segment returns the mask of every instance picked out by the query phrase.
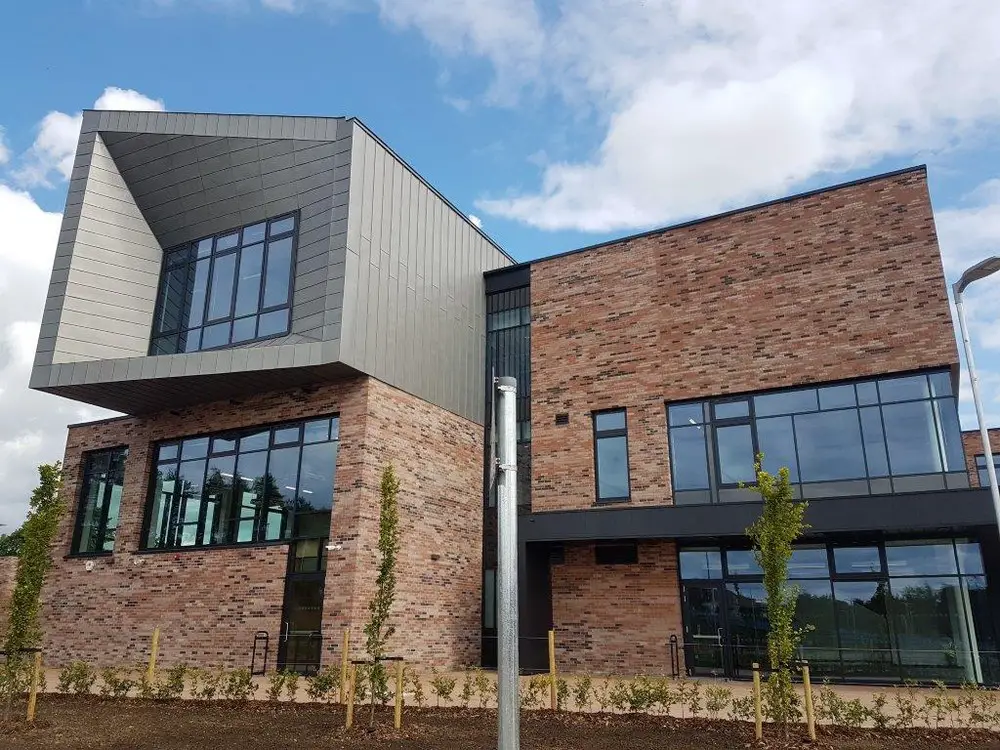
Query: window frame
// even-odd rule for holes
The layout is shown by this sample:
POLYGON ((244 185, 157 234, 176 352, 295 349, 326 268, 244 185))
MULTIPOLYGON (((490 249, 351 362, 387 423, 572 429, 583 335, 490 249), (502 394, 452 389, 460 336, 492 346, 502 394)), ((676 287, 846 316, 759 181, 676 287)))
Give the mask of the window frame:
POLYGON ((594 477, 595 503, 600 505, 631 502, 631 481, 627 407, 616 407, 607 409, 596 410, 591 413, 592 427, 592 445, 594 465, 594 477), (626 494, 622 496, 617 496, 602 498, 600 492, 599 447, 600 439, 615 438, 618 437, 625 437, 626 494), (624 421, 624 427, 620 428, 598 430, 597 424, 599 415, 620 413, 622 414, 624 421))
POLYGON ((157 293, 148 346, 148 356, 163 356, 167 354, 190 354, 228 349, 255 342, 285 337, 291 333, 298 247, 301 223, 300 210, 296 210, 268 217, 214 233, 164 250, 157 286, 157 293), (164 283, 165 274, 170 270, 185 269, 184 291, 186 295, 192 287, 196 266, 202 260, 210 261, 200 326, 188 328, 181 324, 167 333, 157 330, 162 320, 162 308, 166 291, 164 283), (256 312, 237 317, 235 308, 239 286, 240 270, 244 248, 243 241, 245 229, 264 223, 264 238, 247 246, 262 245, 259 287, 256 312), (271 243, 291 238, 287 303, 263 307, 267 265, 271 243), (217 260, 231 255, 235 256, 232 285, 227 317, 209 318, 209 308, 217 260), (255 318, 255 332, 259 327, 259 320, 262 315, 288 309, 288 322, 283 331, 233 342, 233 328, 237 320, 255 318), (201 347, 205 328, 224 323, 230 324, 226 344, 209 347, 201 347), (179 336, 196 331, 199 338, 199 347, 190 351, 183 351, 179 343, 179 336), (272 224, 289 218, 295 219, 292 229, 271 237, 269 231, 272 224), (234 233, 238 234, 236 245, 216 252, 218 239, 234 233), (189 248, 189 257, 183 263, 167 264, 167 258, 173 253, 189 248), (175 352, 157 352, 156 342, 176 338, 175 352), (197 252, 198 245, 207 240, 212 242, 210 253, 200 257, 197 252))
MULTIPOLYGON (((83 551, 79 549, 83 531, 84 507, 87 499, 88 479, 88 465, 92 458, 101 454, 122 452, 122 491, 124 500, 125 474, 129 450, 129 445, 120 444, 114 446, 87 451, 82 454, 80 473, 80 481, 69 554, 72 557, 91 557, 110 556, 114 554, 114 544, 111 550, 83 551)), ((105 488, 103 505, 98 528, 102 535, 106 533, 106 529, 110 507, 110 500, 109 493, 114 485, 108 483, 105 488)), ((115 544, 119 541, 116 535, 115 544)), ((121 513, 121 504, 119 510, 119 517, 121 513)))
MULTIPOLYGON (((674 476, 674 450, 670 442, 672 430, 688 427, 683 420, 684 409, 697 406, 704 412, 709 490, 681 490, 681 501, 677 502, 678 491, 674 490, 675 504, 712 504, 741 501, 733 493, 739 483, 723 482, 718 433, 719 428, 748 425, 754 458, 762 451, 761 420, 785 418, 791 421, 789 437, 797 468, 792 484, 796 497, 812 500, 828 497, 866 497, 884 494, 904 495, 916 492, 956 489, 969 486, 970 480, 964 461, 960 466, 954 434, 954 420, 945 410, 945 400, 958 410, 955 382, 946 368, 924 368, 919 370, 774 388, 735 394, 726 394, 665 402, 669 470, 674 476), (849 421, 858 423, 858 459, 863 462, 863 475, 833 479, 819 479, 803 475, 803 458, 816 445, 804 440, 797 422, 809 415, 833 414, 854 411, 849 421), (935 452, 938 470, 904 474, 893 466, 893 450, 900 450, 896 434, 887 428, 887 413, 909 404, 918 404, 926 407, 929 444, 935 452), (925 394, 919 398, 899 398, 891 394, 883 400, 881 382, 923 378, 925 394), (758 413, 757 397, 793 394, 799 391, 811 391, 813 406, 791 400, 787 406, 776 411, 772 405, 762 414, 758 413), (748 415, 717 418, 718 406, 743 401, 748 402, 748 415), (855 398, 823 402, 824 389, 852 387, 855 398), (878 442, 870 440, 871 409, 875 409, 878 442), (673 419, 670 412, 679 407, 673 419), (707 500, 698 493, 707 493, 707 500)), ((759 499, 747 496, 746 501, 759 499)))
MULTIPOLYGON (((979 487, 989 489, 990 485, 986 457, 986 453, 979 453, 974 455, 973 460, 979 487)), ((992 454, 995 471, 998 476, 998 481, 1000 481, 1000 452, 993 452, 992 454)))
MULTIPOLYGON (((291 534, 273 539, 266 539, 268 507, 263 503, 254 510, 251 539, 247 541, 237 541, 239 524, 243 517, 238 513, 242 505, 237 506, 234 483, 232 490, 234 494, 229 519, 219 519, 219 523, 226 526, 226 541, 216 544, 197 543, 190 545, 149 546, 149 535, 152 529, 159 452, 162 446, 173 445, 178 449, 176 457, 168 460, 178 467, 183 461, 180 445, 186 440, 208 439, 204 458, 186 460, 203 460, 205 464, 199 500, 199 510, 195 537, 196 541, 204 537, 207 505, 205 499, 208 469, 213 458, 233 457, 235 469, 239 464, 239 438, 267 431, 267 447, 248 453, 261 453, 265 455, 263 471, 266 477, 271 465, 271 452, 296 446, 299 450, 296 472, 297 480, 301 485, 303 451, 306 446, 333 443, 338 443, 337 455, 334 460, 334 495, 331 499, 331 516, 335 505, 336 475, 341 429, 339 412, 301 416, 292 420, 287 419, 258 425, 251 425, 212 432, 205 432, 160 439, 151 445, 149 479, 144 503, 142 527, 137 552, 148 553, 194 551, 288 544, 320 538, 312 536, 304 537, 295 534, 300 512, 296 506, 282 519, 282 531, 288 526, 291 534), (319 420, 329 420, 331 425, 328 440, 305 442, 304 424, 319 420), (275 430, 298 425, 299 437, 298 442, 273 444, 275 430), (214 439, 237 439, 232 450, 213 452, 212 447, 214 439)), ((176 522, 173 526, 175 536, 184 524, 176 522)), ((169 528, 163 534, 171 534, 169 528)), ((329 538, 327 531, 323 538, 329 538)))

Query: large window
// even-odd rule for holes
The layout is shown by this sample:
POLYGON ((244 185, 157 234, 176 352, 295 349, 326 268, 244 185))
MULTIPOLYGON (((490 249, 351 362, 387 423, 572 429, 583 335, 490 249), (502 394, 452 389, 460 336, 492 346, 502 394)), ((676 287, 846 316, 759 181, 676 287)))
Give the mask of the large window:
POLYGON ((108 450, 87 453, 85 457, 83 483, 78 509, 72 547, 72 554, 96 554, 113 552, 123 490, 125 461, 128 452, 126 448, 116 448, 108 450))
POLYGON ((168 250, 165 254, 150 349, 152 355, 188 352, 225 347, 253 340, 285 335, 289 332, 295 237, 297 215, 289 215, 236 229, 168 250))
POLYGON ((754 455, 764 453, 764 468, 773 472, 787 466, 798 497, 808 498, 895 493, 968 487, 957 409, 949 371, 898 376, 810 388, 796 389, 668 405, 671 470, 676 504, 751 500, 756 496, 739 485, 754 481, 754 455))
MULTIPOLYGON (((975 457, 979 486, 988 488, 990 484, 987 468, 986 456, 983 453, 975 457)), ((993 461, 995 472, 998 476, 998 480, 1000 480, 1000 454, 993 454, 993 461)))
MULTIPOLYGON (((805 634, 800 652, 818 674, 835 677, 896 680, 996 681, 997 670, 993 627, 986 595, 983 563, 978 544, 968 539, 899 540, 855 545, 808 545, 795 548, 789 566, 789 578, 798 591, 796 627, 812 626, 805 634)), ((700 594, 714 586, 724 601, 711 625, 718 630, 719 648, 728 648, 741 669, 766 658, 767 618, 761 572, 749 550, 703 548, 680 551, 680 571, 685 589, 700 594)), ((685 611, 687 620, 697 619, 702 613, 685 611)), ((704 599, 685 593, 686 603, 704 599)))
POLYGON ((626 410, 621 409, 612 411, 598 412, 593 414, 596 490, 597 502, 608 502, 625 501, 629 499, 630 494, 626 418, 626 410))
POLYGON ((329 530, 339 436, 339 419, 332 417, 190 438, 157 445, 155 479, 148 510, 146 548, 177 548, 327 537, 329 530))

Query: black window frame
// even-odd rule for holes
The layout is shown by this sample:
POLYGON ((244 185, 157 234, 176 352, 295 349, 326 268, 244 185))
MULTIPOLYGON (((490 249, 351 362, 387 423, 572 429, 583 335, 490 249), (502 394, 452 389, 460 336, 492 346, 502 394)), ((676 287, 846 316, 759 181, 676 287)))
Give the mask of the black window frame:
MULTIPOLYGON (((79 494, 77 500, 73 531, 69 554, 73 557, 92 557, 109 556, 114 554, 114 547, 117 543, 117 535, 112 541, 112 550, 83 551, 79 550, 83 532, 83 521, 85 517, 85 505, 89 494, 88 490, 92 473, 91 462, 101 455, 121 454, 122 487, 124 496, 124 482, 129 450, 128 445, 118 445, 85 452, 82 456, 79 494)), ((107 525, 110 507, 110 493, 115 485, 109 483, 105 485, 104 500, 98 525, 98 536, 103 537, 107 532, 107 525)), ((121 503, 119 509, 119 517, 121 512, 121 503)))
MULTIPOLYGON (((981 453, 974 456, 974 464, 979 485, 982 488, 989 488, 990 486, 985 453, 981 453)), ((994 452, 992 454, 995 471, 998 476, 998 481, 1000 481, 1000 452, 994 452)))
MULTIPOLYGON (((144 553, 192 551, 287 544, 329 537, 327 532, 319 536, 302 536, 297 534, 299 510, 295 507, 282 522, 282 531, 286 525, 292 530, 288 536, 279 533, 278 539, 267 539, 265 535, 267 524, 267 506, 263 503, 255 509, 251 539, 247 541, 235 541, 240 520, 234 501, 232 517, 223 521, 233 525, 227 531, 226 541, 218 543, 175 544, 162 546, 150 546, 149 537, 152 528, 158 467, 161 462, 156 459, 162 446, 177 448, 176 458, 168 459, 179 465, 182 461, 181 446, 184 441, 208 438, 195 540, 204 538, 206 509, 205 496, 208 468, 213 458, 232 456, 236 465, 240 455, 240 438, 267 432, 266 447, 250 452, 265 454, 264 477, 269 472, 272 451, 293 447, 299 447, 296 475, 301 485, 302 467, 302 452, 306 446, 340 442, 340 412, 303 416, 295 419, 248 426, 213 432, 199 433, 160 440, 153 444, 150 454, 150 470, 144 509, 142 529, 137 551, 144 553), (305 424, 316 420, 330 420, 330 430, 327 441, 305 442, 305 424), (275 431, 298 426, 298 441, 274 443, 275 431), (235 439, 231 450, 213 451, 213 441, 220 439, 235 439)), ((335 481, 340 445, 333 468, 335 481)), ((331 516, 336 499, 335 494, 331 501, 331 516)))
MULTIPOLYGON (((688 428, 688 423, 705 428, 706 460, 709 488, 674 491, 676 504, 679 492, 683 494, 679 504, 693 504, 759 501, 750 490, 739 488, 739 482, 723 482, 717 432, 719 428, 745 425, 749 427, 753 457, 762 452, 761 420, 786 418, 791 420, 790 450, 794 452, 793 491, 796 499, 821 500, 825 497, 852 496, 861 497, 963 488, 969 486, 969 475, 963 458, 958 457, 962 432, 955 435, 950 431, 957 423, 957 390, 949 369, 928 368, 909 372, 889 373, 870 377, 802 384, 788 387, 665 402, 668 444, 672 430, 688 428), (804 450, 797 418, 815 414, 832 414, 852 412, 858 423, 858 451, 863 471, 861 476, 820 479, 803 477, 804 450), (893 468, 893 438, 899 438, 887 428, 888 412, 910 404, 926 404, 934 432, 930 435, 940 469, 931 472, 905 473, 893 468), (924 395, 902 397, 883 395, 883 383, 923 378, 924 395), (787 410, 769 410, 758 414, 757 397, 789 395, 794 405, 787 410), (854 388, 854 402, 823 404, 824 389, 845 387, 854 388), (720 405, 744 401, 748 404, 747 415, 716 417, 720 405), (684 421, 688 410, 679 411, 671 422, 671 409, 697 406, 704 413, 703 422, 684 421), (815 407, 794 403, 794 393, 811 390, 815 407), (880 443, 870 441, 871 426, 865 421, 874 408, 880 443), (942 410, 942 403, 950 401, 955 409, 954 420, 942 410), (943 379, 951 380, 945 390, 943 379)), ((674 476, 674 450, 671 443, 668 453, 670 472, 674 476)))
POLYGON ((628 419, 626 406, 606 409, 596 410, 591 413, 592 427, 592 445, 594 465, 594 477, 595 503, 600 505, 631 502, 631 477, 628 432, 628 419), (626 492, 625 496, 618 496, 602 498, 600 492, 599 445, 600 440, 618 437, 625 437, 626 492), (620 428, 598 430, 597 424, 599 415, 622 413, 624 426, 620 428))
POLYGON ((298 245, 301 222, 300 210, 289 212, 251 222, 169 248, 163 252, 163 261, 158 282, 156 302, 148 347, 149 356, 222 350, 251 343, 289 336, 291 332, 298 245), (209 260, 209 270, 206 284, 202 318, 199 326, 188 328, 179 322, 178 327, 167 332, 159 332, 166 289, 164 281, 169 272, 182 268, 186 269, 184 284, 185 294, 190 293, 197 264, 203 260, 209 260), (244 231, 264 224, 264 237, 259 242, 253 242, 246 246, 262 245, 260 275, 256 312, 237 317, 235 308, 239 286, 240 263, 242 258, 244 231), (271 243, 291 238, 287 303, 264 307, 264 298, 267 264, 271 243), (228 315, 216 318, 209 318, 209 308, 217 259, 236 255, 228 315), (255 318, 255 333, 259 328, 259 320, 265 314, 288 310, 288 319, 284 331, 233 341, 235 322, 249 318, 255 318), (200 346, 206 328, 228 322, 229 328, 227 343, 210 347, 200 346), (196 331, 200 341, 197 348, 186 352, 180 343, 180 337, 196 331), (293 219, 292 229, 270 236, 271 225, 289 218, 293 219), (238 237, 235 245, 217 252, 216 247, 219 239, 235 233, 238 237), (168 265, 167 260, 171 254, 188 249, 188 260, 168 265), (208 254, 200 257, 196 248, 204 241, 211 241, 211 248, 208 254), (160 351, 159 342, 174 340, 173 351, 160 351))

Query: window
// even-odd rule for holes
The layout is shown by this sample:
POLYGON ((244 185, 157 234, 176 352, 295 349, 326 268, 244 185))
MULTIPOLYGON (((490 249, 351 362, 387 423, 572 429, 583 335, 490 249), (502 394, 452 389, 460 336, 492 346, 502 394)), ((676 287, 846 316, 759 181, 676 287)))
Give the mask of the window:
MULTIPOLYGON (((877 541, 867 545, 827 544, 794 547, 788 575, 797 592, 795 627, 813 626, 804 636, 800 651, 818 674, 835 678, 941 680, 957 683, 995 680, 996 663, 992 619, 986 596, 980 544, 966 538, 877 541)), ((741 667, 766 655, 767 612, 764 606, 763 575, 748 550, 692 547, 679 552, 686 632, 697 632, 696 627, 708 621, 707 633, 739 646, 732 654, 741 667), (706 590, 715 592, 711 607, 704 608, 706 590)), ((700 645, 697 639, 687 646, 692 651, 700 645)))
POLYGON ((148 509, 146 548, 177 548, 301 539, 321 539, 328 536, 334 491, 335 468, 339 443, 339 418, 325 418, 163 443, 157 446, 155 478, 148 509))
POLYGON ((287 334, 289 330, 292 275, 297 215, 290 215, 229 231, 166 251, 150 346, 150 355, 190 352, 230 346, 248 341, 287 334))
POLYGON ((685 504, 758 499, 738 486, 754 482, 754 455, 764 453, 764 468, 772 473, 787 466, 797 497, 807 498, 898 493, 968 487, 956 407, 949 371, 943 370, 923 374, 885 378, 668 405, 667 409, 672 482, 675 504, 685 504))
POLYGON ((598 565, 630 565, 638 563, 637 543, 619 542, 612 543, 608 542, 602 543, 598 542, 595 546, 595 563, 598 565))
POLYGON ((630 499, 626 420, 626 410, 619 410, 593 413, 594 425, 595 463, 597 502, 624 501, 630 499))
MULTIPOLYGON (((982 454, 975 456, 979 487, 990 487, 990 482, 987 469, 986 456, 982 454)), ((993 454, 993 462, 996 474, 1000 475, 1000 458, 1000 454, 993 454)), ((998 480, 1000 480, 1000 476, 998 476, 998 480)))
POLYGON ((75 554, 96 554, 113 552, 119 516, 124 477, 124 465, 128 453, 127 448, 116 448, 86 454, 82 487, 71 551, 75 554))

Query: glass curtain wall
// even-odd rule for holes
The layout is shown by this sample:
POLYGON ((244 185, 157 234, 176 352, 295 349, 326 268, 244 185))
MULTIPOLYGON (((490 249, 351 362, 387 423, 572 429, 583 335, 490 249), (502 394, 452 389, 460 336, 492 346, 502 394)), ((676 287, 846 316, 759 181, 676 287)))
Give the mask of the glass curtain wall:
POLYGON ((674 502, 684 504, 754 500, 756 496, 739 485, 754 482, 754 455, 764 453, 764 469, 773 472, 787 466, 797 497, 813 498, 900 493, 968 487, 968 478, 950 372, 945 370, 922 374, 888 377, 819 387, 795 389, 667 405, 674 502))
POLYGON ((339 439, 339 418, 323 418, 160 443, 156 450, 156 472, 147 514, 146 549, 180 548, 328 537, 339 439))
MULTIPOLYGON (((902 540, 862 545, 797 546, 788 569, 791 583, 799 588, 796 627, 812 626, 803 639, 801 653, 819 676, 864 680, 943 680, 949 682, 995 682, 998 676, 994 631, 986 598, 986 583, 979 544, 965 539, 902 540)), ((702 592, 709 584, 721 589, 724 599, 716 627, 721 629, 720 649, 731 661, 733 673, 745 672, 753 661, 766 662, 767 618, 761 572, 749 550, 703 548, 680 551, 680 568, 684 588, 702 592)), ((702 616, 685 611, 685 618, 702 616)))

